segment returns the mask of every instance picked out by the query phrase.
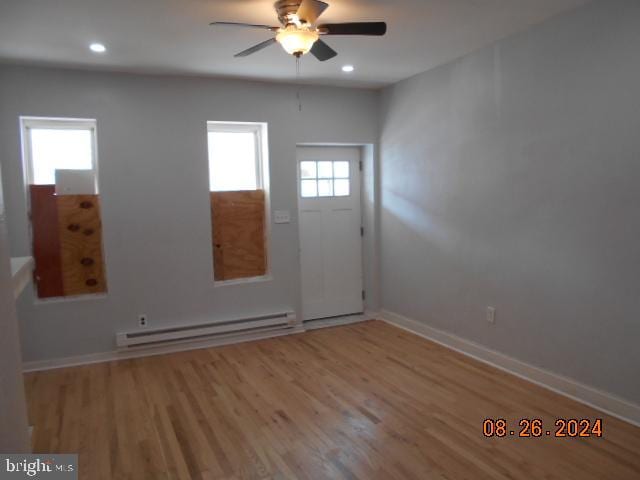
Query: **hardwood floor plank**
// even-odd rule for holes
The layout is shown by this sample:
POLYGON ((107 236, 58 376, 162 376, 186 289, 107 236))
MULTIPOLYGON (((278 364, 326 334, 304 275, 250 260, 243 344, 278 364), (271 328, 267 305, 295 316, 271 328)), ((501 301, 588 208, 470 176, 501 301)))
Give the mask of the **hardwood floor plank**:
POLYGON ((640 478, 640 429, 525 381, 382 322, 374 321, 249 343, 137 359, 27 374, 25 380, 35 452, 79 452, 81 479, 200 479, 374 479, 386 480, 421 479, 604 479, 628 480, 640 478), (603 418, 604 438, 517 438, 485 438, 481 429, 485 418, 505 418, 516 431, 518 418, 540 418, 551 430, 556 418, 603 418))

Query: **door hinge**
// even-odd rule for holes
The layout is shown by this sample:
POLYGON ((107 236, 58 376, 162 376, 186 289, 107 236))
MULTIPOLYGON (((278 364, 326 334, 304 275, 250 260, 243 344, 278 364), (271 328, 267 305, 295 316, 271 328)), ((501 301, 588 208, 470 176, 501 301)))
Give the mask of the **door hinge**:
POLYGON ((364 227, 361 227, 360 230, 361 235, 363 238, 364 234, 364 227))
POLYGON ((366 295, 365 290, 362 290, 362 300, 365 300, 366 299, 366 295))

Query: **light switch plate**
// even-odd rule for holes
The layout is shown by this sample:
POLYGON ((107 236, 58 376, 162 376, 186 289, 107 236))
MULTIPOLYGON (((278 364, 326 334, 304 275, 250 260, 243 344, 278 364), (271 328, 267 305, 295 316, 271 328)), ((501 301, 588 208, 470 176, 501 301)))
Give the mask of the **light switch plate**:
POLYGON ((291 220, 290 215, 290 211, 286 210, 276 210, 274 213, 274 223, 279 224, 286 224, 290 223, 291 220))

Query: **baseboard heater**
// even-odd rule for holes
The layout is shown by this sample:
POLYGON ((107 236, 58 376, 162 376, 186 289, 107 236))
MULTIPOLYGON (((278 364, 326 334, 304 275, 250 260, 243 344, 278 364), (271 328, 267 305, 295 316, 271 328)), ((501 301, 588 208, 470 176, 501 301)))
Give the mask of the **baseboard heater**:
POLYGON ((277 314, 205 324, 167 328, 144 331, 138 331, 126 333, 120 333, 116 335, 116 345, 121 349, 144 346, 160 345, 175 342, 191 340, 205 340, 228 337, 233 335, 257 333, 293 329, 296 325, 296 317, 293 311, 277 314))

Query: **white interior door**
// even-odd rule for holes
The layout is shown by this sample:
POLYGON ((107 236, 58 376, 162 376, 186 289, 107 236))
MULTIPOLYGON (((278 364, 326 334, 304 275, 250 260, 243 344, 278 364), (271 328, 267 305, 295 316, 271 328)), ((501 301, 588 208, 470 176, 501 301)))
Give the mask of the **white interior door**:
POLYGON ((325 318, 363 312, 362 254, 360 180, 360 149, 356 147, 297 147, 297 158, 299 201, 299 223, 301 248, 302 298, 303 320, 325 318))

